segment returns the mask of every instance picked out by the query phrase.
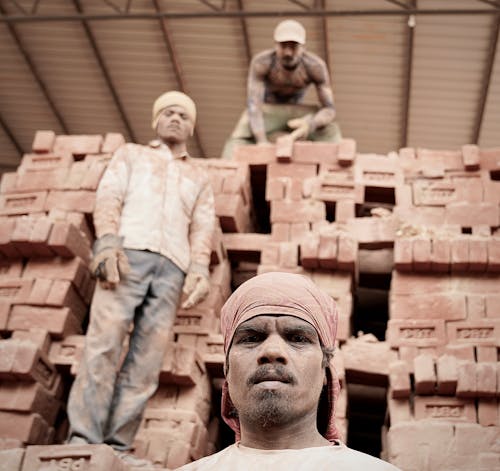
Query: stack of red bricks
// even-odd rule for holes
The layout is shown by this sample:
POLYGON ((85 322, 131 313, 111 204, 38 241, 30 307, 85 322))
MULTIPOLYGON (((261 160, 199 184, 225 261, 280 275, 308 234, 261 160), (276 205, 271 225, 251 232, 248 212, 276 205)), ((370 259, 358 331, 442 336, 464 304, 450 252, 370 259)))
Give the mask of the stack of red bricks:
POLYGON ((500 186, 498 179, 500 168, 500 150, 481 151, 477 146, 468 145, 457 151, 438 151, 403 149, 400 153, 401 165, 405 173, 405 186, 394 212, 399 222, 394 248, 394 267, 390 295, 390 316, 386 340, 398 352, 399 360, 390 365, 389 417, 391 426, 386 443, 386 455, 392 462, 409 471, 426 468, 447 470, 498 469, 499 451, 494 445, 500 434, 500 364, 498 354, 500 335, 500 238, 498 233, 500 186))
POLYGON ((31 154, 24 155, 17 172, 3 174, 0 187, 0 331, 4 339, 0 341, 0 440, 3 446, 46 444, 61 440, 67 429, 62 407, 68 384, 61 370, 57 369, 49 354, 51 343, 81 333, 94 287, 88 267, 93 239, 87 217, 93 210, 95 190, 112 152, 124 141, 122 135, 108 134, 104 140, 102 136, 56 136, 51 130, 36 133, 31 154))

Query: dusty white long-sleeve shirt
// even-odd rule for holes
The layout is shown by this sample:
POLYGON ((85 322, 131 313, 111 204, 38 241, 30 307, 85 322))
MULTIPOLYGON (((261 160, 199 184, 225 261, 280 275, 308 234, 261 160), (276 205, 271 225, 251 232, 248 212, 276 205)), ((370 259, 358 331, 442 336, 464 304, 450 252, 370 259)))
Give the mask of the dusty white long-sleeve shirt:
POLYGON ((166 145, 152 145, 125 144, 115 152, 104 175, 101 180, 96 195, 96 204, 94 212, 94 222, 97 238, 109 233, 124 237, 123 247, 131 249, 147 250, 161 254, 173 261, 184 272, 192 271, 208 275, 208 270, 215 219, 214 199, 212 189, 204 169, 197 166, 195 160, 186 155, 174 158, 166 145))

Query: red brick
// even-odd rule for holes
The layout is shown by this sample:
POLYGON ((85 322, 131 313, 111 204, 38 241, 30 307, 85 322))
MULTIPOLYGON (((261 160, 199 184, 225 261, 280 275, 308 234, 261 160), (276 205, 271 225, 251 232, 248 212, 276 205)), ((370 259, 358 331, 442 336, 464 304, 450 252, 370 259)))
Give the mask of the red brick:
POLYGON ((120 133, 114 133, 106 133, 105 137, 101 147, 101 152, 106 153, 111 153, 115 152, 118 148, 126 142, 124 136, 120 133))
POLYGON ((333 270, 337 268, 338 242, 338 237, 337 233, 333 232, 325 232, 320 234, 318 251, 318 259, 319 267, 333 270))
POLYGON ((220 334, 207 335, 205 342, 203 353, 202 352, 203 362, 207 370, 211 377, 222 378, 224 377, 223 368, 225 357, 223 346, 224 345, 223 336, 220 334))
POLYGON ((451 242, 449 238, 445 237, 437 237, 432 239, 431 262, 431 271, 436 272, 441 272, 446 273, 450 271, 451 255, 451 242))
POLYGON ((274 178, 272 179, 268 178, 266 184, 265 197, 266 201, 281 200, 285 198, 286 183, 287 179, 283 178, 274 178))
POLYGON ((405 237, 403 238, 399 237, 394 240, 394 262, 395 268, 399 271, 411 271, 413 267, 413 239, 405 237))
POLYGON ((193 308, 182 312, 178 312, 174 324, 174 328, 173 330, 174 334, 191 334, 206 335, 217 332, 218 321, 217 314, 214 309, 212 312, 193 312, 193 308))
POLYGON ((479 397, 488 398, 492 398, 496 396, 497 390, 497 367, 496 362, 477 362, 476 365, 476 373, 477 395, 479 397))
POLYGON ((457 360, 470 361, 475 362, 475 350, 473 345, 461 344, 447 344, 444 349, 444 354, 454 356, 457 360))
POLYGON ((412 186, 406 184, 404 185, 400 185, 395 188, 395 204, 400 207, 404 207, 408 208, 413 206, 412 186))
POLYGON ((49 247, 58 255, 65 257, 79 256, 85 263, 89 263, 91 256, 91 249, 88 241, 85 237, 83 233, 78 230, 73 224, 66 222, 60 221, 54 222, 48 242, 49 247))
POLYGON ((487 240, 488 239, 474 236, 469 237, 469 271, 480 272, 485 272, 488 264, 487 240))
POLYGON ((81 323, 70 309, 66 307, 57 308, 53 307, 45 307, 21 305, 15 305, 11 310, 7 327, 10 330, 27 330, 34 327, 47 329, 53 338, 62 338, 68 335, 77 334, 81 332, 81 323))
POLYGON ((67 212, 64 219, 76 227, 84 234, 90 245, 94 242, 94 232, 90 229, 89 224, 86 218, 85 214, 77 212, 67 212))
POLYGON ((442 226, 445 216, 445 208, 441 207, 402 207, 396 206, 393 210, 394 215, 404 222, 408 222, 413 225, 436 226, 442 226))
POLYGON ((33 245, 36 252, 39 256, 53 256, 54 254, 50 248, 46 246, 50 233, 52 229, 52 221, 48 218, 44 217, 40 217, 35 220, 30 236, 30 243, 33 245))
POLYGON ((223 241, 230 259, 236 261, 259 261, 260 253, 265 245, 270 241, 270 234, 264 234, 248 233, 246 234, 223 234, 223 241))
MULTIPOLYGON (((18 445, 15 445, 9 449, 2 449, 1 442, 9 439, 0 439, 0 471, 21 471, 21 468, 24 457, 25 450, 21 448, 22 444, 20 441, 18 445)), ((12 440, 13 443, 15 440, 12 440)))
MULTIPOLYGON (((0 279, 11 278, 17 278, 21 277, 23 266, 22 261, 18 260, 14 260, 10 259, 10 260, 0 258, 0 279)), ((4 225, 4 221, 1 221, 0 226, 4 225)))
POLYGON ((450 244, 451 252, 451 268, 452 272, 463 272, 468 270, 469 266, 469 237, 465 236, 460 236, 452 239, 450 244))
POLYGON ((101 135, 57 135, 54 145, 54 152, 68 152, 74 155, 97 154, 101 151, 101 146, 103 142, 103 139, 101 135))
POLYGON ((271 144, 260 144, 258 145, 244 145, 235 147, 232 160, 236 162, 248 163, 251 166, 262 166, 276 161, 276 156, 275 145, 271 144))
POLYGON ((500 294, 488 294, 485 299, 486 307, 486 317, 491 318, 500 318, 500 294))
POLYGON ((67 280, 71 281, 87 304, 90 300, 84 289, 87 285, 90 279, 90 274, 88 266, 78 257, 70 258, 65 258, 55 257, 53 258, 46 258, 30 259, 25 268, 23 274, 23 278, 28 279, 45 278, 67 280))
POLYGON ((486 317, 486 308, 485 297, 480 295, 475 295, 474 294, 466 296, 467 312, 467 320, 480 319, 486 317))
POLYGON ((347 380, 354 383, 383 386, 387 386, 389 374, 389 366, 391 362, 396 360, 397 356, 396 352, 392 350, 387 342, 379 342, 371 335, 366 335, 361 337, 349 339, 342 347, 347 380))
POLYGON ((452 292, 447 293, 406 295, 394 294, 390 293, 390 317, 394 319, 433 319, 456 320, 466 320, 466 310, 465 295, 452 292))
POLYGON ((39 153, 46 153, 51 152, 54 144, 56 135, 54 131, 50 130, 40 130, 36 131, 32 145, 32 151, 39 153))
POLYGON ((336 202, 335 209, 335 222, 340 223, 346 223, 348 219, 355 218, 355 204, 354 200, 347 199, 343 199, 336 202))
POLYGON ((298 163, 306 163, 315 164, 336 163, 338 154, 339 144, 335 143, 323 142, 299 141, 294 143, 292 161, 298 163))
POLYGON ((335 202, 345 199, 353 200, 357 203, 360 204, 364 203, 364 188, 358 183, 353 181, 352 176, 343 173, 328 173, 324 174, 320 174, 314 186, 312 195, 316 200, 335 202))
POLYGON ((488 254, 488 262, 487 271, 493 273, 500 273, 500 238, 493 238, 488 240, 487 244, 488 254))
POLYGON ((396 234, 396 229, 398 224, 394 218, 390 217, 366 217, 362 218, 349 219, 347 223, 347 228, 350 234, 358 240, 359 246, 361 248, 368 248, 372 249, 389 248, 393 247, 396 234))
POLYGON ((0 357, 0 377, 11 381, 17 379, 25 381, 37 381, 48 389, 51 389, 56 379, 56 373, 55 369, 46 356, 31 342, 10 339, 0 341, 0 350, 2 354, 0 357))
POLYGON ((436 373, 433 358, 429 355, 424 355, 420 354, 415 357, 414 362, 415 393, 421 395, 431 395, 435 393, 436 383, 436 373))
POLYGON ((18 172, 18 177, 16 183, 16 190, 19 192, 31 192, 56 189, 62 189, 64 186, 69 174, 69 169, 66 167, 50 169, 51 170, 34 170, 32 169, 24 170, 21 165, 18 172))
POLYGON ((407 399, 389 398, 387 406, 388 408, 388 414, 390 421, 392 430, 393 426, 402 422, 408 423, 411 420, 412 416, 409 403, 407 399))
POLYGON ((0 215, 20 215, 40 212, 44 210, 45 201, 47 196, 47 192, 33 192, 31 193, 20 193, 5 195, 0 195, 0 215))
POLYGON ((80 322, 83 321, 87 313, 87 306, 78 293, 70 281, 66 280, 54 280, 50 287, 50 289, 44 303, 49 306, 68 307, 80 322))
POLYGON ((34 344, 41 352, 47 356, 49 352, 51 341, 47 331, 44 329, 40 329, 34 328, 27 331, 22 331, 18 330, 13 332, 11 338, 17 340, 24 341, 28 341, 34 344))
POLYGON ((446 206, 447 204, 458 200, 457 187, 452 181, 448 180, 437 181, 423 180, 418 180, 413 183, 413 199, 415 206, 446 206))
POLYGON ((446 209, 445 224, 458 224, 464 227, 470 227, 478 225, 488 225, 492 227, 495 227, 499 225, 499 215, 498 206, 487 202, 474 204, 465 202, 455 202, 447 205, 446 209))
POLYGON ((24 154, 18 171, 21 173, 32 171, 41 171, 56 170, 62 168, 68 169, 73 163, 74 161, 71 155, 67 153, 63 153, 59 154, 55 153, 49 154, 24 154))
POLYGON ((49 211, 56 208, 71 211, 76 211, 88 214, 93 212, 95 204, 95 192, 83 190, 69 191, 60 191, 55 190, 50 191, 45 202, 45 210, 49 211))
POLYGON ((437 394, 442 395, 455 395, 458 378, 458 362, 455 356, 445 354, 439 357, 436 362, 437 390, 437 394))
POLYGON ((356 161, 356 166, 354 167, 355 175, 355 181, 365 187, 394 188, 403 184, 403 174, 396 159, 390 157, 372 154, 358 154, 356 161))
POLYGON ((76 374, 81 357, 83 353, 85 339, 85 335, 70 335, 59 341, 52 342, 49 354, 49 360, 61 373, 70 374, 76 374))
POLYGON ((290 240, 290 223, 273 223, 271 230, 271 240, 274 242, 286 242, 290 240))
POLYGON ((299 201, 303 199, 303 181, 299 179, 293 178, 288 180, 285 193, 285 198, 291 200, 295 201, 299 201))
POLYGON ((389 373, 390 395, 392 399, 406 398, 410 397, 411 389, 410 376, 410 372, 407 365, 405 361, 398 360, 393 362, 389 365, 389 373))
POLYGON ((450 342, 471 344, 476 345, 496 346, 497 339, 500 338, 500 321, 485 319, 479 319, 475 320, 458 322, 451 322, 447 324, 447 328, 448 338, 450 342))
POLYGON ((468 400, 463 400, 456 398, 437 396, 415 396, 415 420, 430 419, 436 419, 450 421, 454 422, 459 421, 476 422, 476 410, 474 401, 468 400))
POLYGON ((483 197, 485 192, 483 183, 480 178, 470 178, 469 174, 467 178, 455 178, 453 179, 457 186, 457 197, 458 201, 462 202, 466 202, 472 204, 480 204, 484 201, 489 202, 488 200, 483 197))
POLYGON ((348 166, 353 164, 356 156, 356 144, 355 140, 351 139, 342 139, 338 146, 338 161, 340 165, 344 166, 348 166))
POLYGON ((292 268, 297 267, 298 263, 298 244, 291 242, 283 242, 279 244, 279 263, 278 263, 280 267, 288 268, 292 268))
MULTIPOLYGON (((21 441, 26 444, 37 444, 35 443, 48 444, 50 437, 48 425, 39 414, 29 414, 29 415, 12 412, 8 412, 0 411, 0 437, 6 437, 20 440, 21 441)), ((27 469, 25 463, 22 470, 27 469)))
POLYGON ((324 203, 313 199, 308 200, 298 201, 288 201, 284 200, 271 202, 271 223, 282 222, 292 223, 299 222, 313 222, 326 219, 326 209, 324 203))
POLYGON ((4 172, 0 177, 0 194, 17 193, 17 182, 18 174, 15 172, 4 172))
POLYGON ((478 363, 483 362, 492 362, 494 363, 498 361, 497 351, 497 347, 491 346, 476 346, 476 358, 478 363))
POLYGON ((71 167, 67 176, 67 177, 61 186, 55 189, 68 190, 77 190, 81 189, 83 180, 86 175, 89 168, 91 164, 86 160, 81 160, 83 161, 74 162, 71 167))
MULTIPOLYGON (((497 427, 499 425, 498 408, 498 401, 495 399, 478 399, 478 423, 484 427, 493 426, 497 427)), ((498 463, 498 453, 495 461, 498 463)))
POLYGON ((480 162, 479 148, 475 145, 462 145, 462 153, 463 163, 466 170, 476 170, 479 168, 480 162))
POLYGON ((462 154, 461 150, 432 150, 419 148, 417 151, 417 158, 421 165, 421 169, 435 167, 439 168, 440 167, 444 170, 463 170, 462 154))
POLYGON ((37 471, 49 466, 54 469, 76 470, 109 471, 125 471, 131 469, 117 457, 115 451, 108 445, 100 444, 98 445, 61 445, 39 446, 31 446, 27 447, 22 471, 37 471))
POLYGON ((37 413, 50 425, 54 424, 56 418, 60 407, 60 401, 48 390, 39 383, 18 383, 5 381, 0 389, 0 410, 12 412, 33 413, 37 413))
POLYGON ((413 238, 412 242, 413 260, 413 269, 416 271, 430 272, 431 268, 431 241, 429 238, 417 236, 413 238))
POLYGON ((288 164, 278 163, 270 163, 267 168, 267 178, 271 180, 277 178, 289 177, 287 178, 302 180, 316 176, 317 170, 316 171, 317 166, 313 165, 293 163, 288 164))
POLYGON ((6 279, 4 280, 0 280, 0 298, 1 300, 10 304, 17 304, 25 302, 28 300, 32 287, 32 280, 14 279, 6 279))
POLYGON ((308 268, 313 269, 319 266, 318 260, 319 240, 319 235, 315 233, 310 233, 301 241, 300 248, 300 254, 301 264, 304 268, 308 268))
POLYGON ((358 242, 349 235, 342 233, 340 233, 338 237, 338 242, 337 265, 339 270, 351 271, 354 272, 356 263, 358 258, 358 242))
POLYGON ((389 319, 386 337, 391 347, 409 346, 426 347, 433 347, 443 345, 447 343, 444 320, 409 320, 389 319))
POLYGON ((456 397, 469 398, 473 398, 477 396, 477 382, 476 367, 476 363, 472 362, 460 362, 458 365, 458 376, 456 392, 456 397))
POLYGON ((182 345, 171 342, 168 344, 160 375, 160 383, 165 384, 174 384, 188 386, 194 386, 201 376, 206 373, 201 357, 197 352, 195 348, 182 345))
POLYGON ((307 273, 318 286, 332 297, 341 296, 345 294, 351 294, 353 290, 353 282, 351 274, 347 273, 339 272, 334 273, 322 271, 316 271, 307 273))
POLYGON ((292 223, 290 226, 290 241, 295 242, 299 242, 299 243, 309 234, 310 228, 310 224, 308 223, 292 223))

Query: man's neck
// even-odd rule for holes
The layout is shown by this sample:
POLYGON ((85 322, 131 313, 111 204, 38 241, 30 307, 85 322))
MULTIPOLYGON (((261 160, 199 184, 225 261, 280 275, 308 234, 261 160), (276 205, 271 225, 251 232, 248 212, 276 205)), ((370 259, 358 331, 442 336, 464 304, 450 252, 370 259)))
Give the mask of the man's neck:
POLYGON ((177 157, 183 154, 187 153, 187 146, 185 142, 171 142, 173 141, 168 142, 164 140, 162 140, 163 143, 168 146, 174 157, 177 157))
POLYGON ((318 432, 316 425, 316 420, 304 424, 303 420, 300 423, 288 425, 284 427, 265 428, 265 429, 245 426, 244 424, 240 424, 241 428, 241 445, 251 448, 270 450, 273 449, 299 449, 313 447, 325 446, 329 445, 329 441, 318 432))

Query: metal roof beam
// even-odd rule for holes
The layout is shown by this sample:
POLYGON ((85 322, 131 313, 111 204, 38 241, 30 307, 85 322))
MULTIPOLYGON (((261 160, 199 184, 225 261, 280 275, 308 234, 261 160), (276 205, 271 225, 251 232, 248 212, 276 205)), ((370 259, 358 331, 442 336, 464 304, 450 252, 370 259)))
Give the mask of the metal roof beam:
POLYGON ((299 0, 289 0, 289 2, 295 4, 299 6, 305 10, 309 10, 311 9, 310 6, 305 4, 299 0))
POLYGON ((479 101, 479 105, 473 131, 472 142, 478 144, 480 133, 485 111, 489 88, 490 84, 499 40, 500 24, 500 14, 497 14, 493 25, 490 40, 487 62, 484 72, 481 90, 481 95, 479 101))
MULTIPOLYGON (((172 63, 176 80, 181 91, 186 92, 186 87, 184 77, 182 71, 170 32, 168 29, 164 18, 160 17, 160 25, 165 45, 172 63)), ((207 157, 203 146, 196 126, 195 125, 194 133, 194 137, 202 155, 200 157, 207 157)), ((152 0, 157 13, 161 13, 160 6, 158 0, 152 0)))
POLYGON ((390 3, 401 7, 402 8, 407 9, 410 7, 403 2, 399 0, 385 0, 390 3))
MULTIPOLYGON (((414 43, 414 38, 415 24, 410 23, 412 15, 408 15, 408 26, 406 40, 406 61, 404 67, 404 85, 402 105, 402 122, 400 142, 400 147, 406 147, 408 143, 408 137, 410 101, 413 63, 414 43)), ((415 9, 417 5, 417 0, 410 0, 409 9, 415 9)))
MULTIPOLYGON (((26 48, 24 46, 13 24, 6 23, 12 38, 22 55, 32 75, 39 87, 56 119, 61 127, 64 133, 68 134, 68 128, 61 114, 57 108, 54 101, 51 96, 46 85, 38 71, 26 48)), ((5 10, 0 4, 0 13, 5 16, 5 10)))
POLYGON ((22 157, 24 153, 23 149, 19 142, 15 137, 10 128, 7 124, 2 115, 0 113, 0 125, 18 152, 22 157))
MULTIPOLYGON (((247 23, 245 18, 241 16, 240 20, 243 36, 245 51, 248 64, 251 60, 252 59, 250 43, 249 39, 247 23)), ((237 3, 239 11, 244 11, 244 7, 243 2, 242 0, 237 0, 237 3)))
MULTIPOLYGON (((112 96, 114 102, 125 125, 128 135, 132 142, 137 142, 132 128, 120 99, 113 84, 108 70, 91 29, 87 21, 82 19, 82 23, 85 33, 90 44, 102 74, 112 96)), ((83 10, 79 0, 72 0, 78 13, 82 14, 83 10)))
POLYGON ((315 17, 322 16, 343 17, 366 16, 401 16, 412 15, 433 16, 450 15, 454 16, 469 15, 494 15, 500 12, 500 8, 479 9, 406 9, 389 10, 377 9, 355 10, 319 10, 315 9, 296 11, 288 11, 284 10, 272 11, 229 11, 225 10, 204 12, 159 12, 155 13, 95 14, 51 15, 0 15, 0 22, 7 23, 15 23, 69 21, 98 21, 117 20, 171 19, 236 18, 240 17, 253 18, 275 18, 279 16, 294 17, 315 17))
MULTIPOLYGON (((330 81, 331 79, 330 54, 330 46, 328 24, 328 20, 326 16, 321 17, 322 26, 323 48, 323 52, 325 59, 326 66, 330 76, 330 81)), ((321 0, 320 6, 323 11, 326 9, 326 0, 321 0)))

